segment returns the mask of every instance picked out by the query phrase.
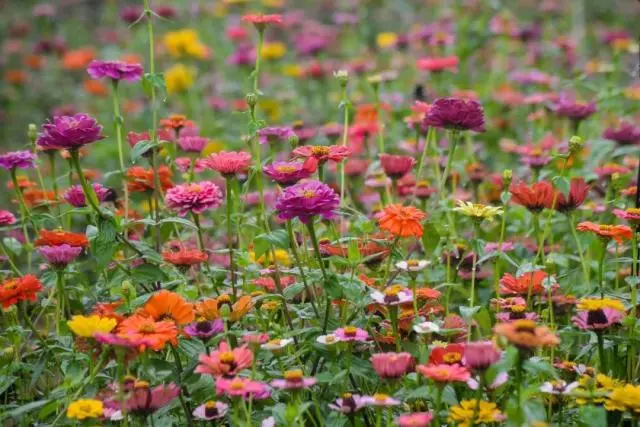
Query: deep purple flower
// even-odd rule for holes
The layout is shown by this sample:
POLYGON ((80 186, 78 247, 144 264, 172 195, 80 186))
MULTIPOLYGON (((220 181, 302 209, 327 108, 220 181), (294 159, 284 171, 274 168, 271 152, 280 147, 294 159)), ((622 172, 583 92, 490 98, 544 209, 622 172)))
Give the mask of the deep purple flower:
POLYGON ((143 15, 144 9, 141 5, 127 5, 122 7, 119 14, 121 19, 126 23, 131 24, 137 21, 143 15))
POLYGON ((263 144, 274 142, 285 141, 297 135, 291 128, 287 127, 266 127, 259 130, 258 134, 260 143, 263 144))
POLYGON ((136 63, 128 63, 121 61, 109 61, 93 60, 89 65, 87 69, 88 74, 94 79, 109 78, 116 81, 123 80, 133 82, 138 80, 142 77, 143 69, 141 65, 136 63))
POLYGON ((61 244, 63 245, 51 246, 42 246, 38 248, 39 253, 52 265, 58 267, 64 267, 75 260, 83 251, 83 247, 79 246, 71 246, 67 244, 61 244))
POLYGON ((610 127, 605 130, 602 135, 606 139, 614 141, 621 145, 628 145, 640 143, 640 127, 636 126, 629 122, 621 121, 617 128, 610 127))
MULTIPOLYGON (((68 203, 73 206, 78 208, 87 206, 86 199, 82 187, 79 185, 74 185, 67 190, 63 195, 63 199, 68 203)), ((98 183, 91 184, 92 185, 99 202, 103 202, 107 199, 111 192, 110 189, 98 183)))
POLYGON ((53 121, 49 121, 42 126, 42 132, 38 135, 37 144, 44 149, 77 149, 83 146, 105 138, 102 134, 102 126, 98 124, 96 120, 87 114, 80 113, 72 116, 59 116, 54 118, 53 121))
POLYGON ((188 335, 192 337, 196 337, 202 339, 206 339, 211 337, 223 331, 224 329, 224 324, 221 319, 217 319, 213 321, 197 321, 187 325, 184 328, 184 332, 188 335))
POLYGON ((322 182, 314 180, 302 182, 286 188, 277 200, 276 204, 276 208, 279 218, 283 220, 289 220, 297 217, 302 222, 306 224, 313 217, 319 215, 326 219, 333 219, 336 215, 335 211, 340 203, 339 197, 334 190, 322 182))
POLYGON ((0 167, 9 170, 17 168, 26 169, 35 167, 36 155, 30 151, 25 150, 23 151, 18 151, 8 152, 0 155, 0 167))
POLYGON ((477 132, 484 132, 485 128, 484 112, 481 104, 474 100, 458 98, 440 98, 433 103, 426 116, 423 125, 456 130, 471 130, 477 132))
POLYGON ((552 105, 553 111, 559 116, 568 118, 573 121, 578 122, 587 118, 596 112, 596 104, 593 102, 586 103, 582 102, 577 102, 573 97, 564 95, 560 97, 556 103, 552 105))
POLYGON ((14 224, 16 222, 16 218, 10 211, 4 210, 0 210, 0 226, 5 226, 14 224))
POLYGON ((199 136, 180 136, 179 141, 178 139, 178 144, 181 149, 186 152, 200 153, 208 142, 207 138, 199 136))
POLYGON ((615 309, 609 308, 603 308, 603 309, 579 311, 572 319, 573 322, 578 328, 586 330, 599 330, 606 329, 616 324, 620 323, 623 317, 623 313, 615 309))
POLYGON ((302 162, 292 161, 288 162, 280 161, 264 166, 263 168, 263 172, 281 186, 287 186, 292 185, 303 179, 307 179, 313 173, 306 168, 302 162))
POLYGON ((256 52, 253 46, 249 44, 240 44, 232 54, 227 57, 226 63, 230 65, 243 66, 252 66, 255 62, 256 52))

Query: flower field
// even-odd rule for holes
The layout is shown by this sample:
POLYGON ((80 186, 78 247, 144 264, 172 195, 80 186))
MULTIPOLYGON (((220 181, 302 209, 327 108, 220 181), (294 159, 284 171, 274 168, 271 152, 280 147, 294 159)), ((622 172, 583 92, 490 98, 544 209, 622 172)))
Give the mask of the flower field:
POLYGON ((0 197, 0 422, 3 426, 402 426, 640 426, 640 254, 640 108, 638 2, 582 0, 439 1, 433 0, 252 0, 165 1, 157 0, 61 0, 48 3, 1 1, 0 174, 4 191, 0 197))

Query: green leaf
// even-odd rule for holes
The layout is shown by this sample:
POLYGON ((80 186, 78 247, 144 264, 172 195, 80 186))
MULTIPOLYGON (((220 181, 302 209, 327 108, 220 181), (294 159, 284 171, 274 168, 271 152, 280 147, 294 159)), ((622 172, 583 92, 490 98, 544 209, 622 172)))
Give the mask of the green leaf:
POLYGON ((466 323, 471 323, 475 315, 479 312, 482 307, 483 306, 476 306, 472 307, 460 306, 459 310, 461 315, 464 319, 466 323))
POLYGON ((360 260, 361 256, 360 251, 359 253, 357 242, 354 240, 350 240, 348 246, 348 260, 352 263, 356 263, 360 260))
POLYGON ((117 231, 117 227, 114 218, 100 218, 98 224, 98 228, 95 234, 91 240, 91 250, 97 265, 99 272, 109 262, 112 260, 113 256, 119 248, 120 246, 116 239, 117 231))
POLYGON ((503 205, 505 205, 510 201, 511 197, 511 193, 507 191, 505 191, 501 193, 501 201, 503 205))
POLYGON ((569 180, 565 177, 561 176, 556 176, 552 179, 552 183, 553 181, 555 187, 566 197, 564 198, 568 197, 570 190, 570 184, 569 180))
POLYGON ((166 85, 163 73, 154 73, 156 74, 148 73, 144 73, 142 80, 142 84, 144 92, 149 96, 151 95, 151 90, 155 87, 160 93, 162 101, 165 102, 167 97, 166 85))
POLYGON ((583 427, 597 427, 601 426, 612 425, 607 423, 607 413, 603 407, 587 406, 579 407, 578 414, 576 420, 578 426, 583 427))
POLYGON ((17 408, 7 413, 7 418, 17 418, 23 415, 40 408, 50 402, 50 400, 46 399, 44 400, 40 400, 28 403, 17 408))
POLYGON ((160 281, 166 280, 167 276, 161 268, 153 264, 141 264, 132 270, 131 278, 134 283, 141 283, 145 284, 160 281))
POLYGON ((286 230, 276 230, 270 233, 261 234, 257 236, 254 241, 254 247, 255 257, 258 258, 271 249, 271 247, 276 248, 285 249, 289 248, 289 240, 288 235, 286 230))
POLYGON ((134 145, 131 151, 131 161, 135 163, 147 152, 152 149, 162 144, 162 141, 152 141, 144 140, 140 141, 134 145))

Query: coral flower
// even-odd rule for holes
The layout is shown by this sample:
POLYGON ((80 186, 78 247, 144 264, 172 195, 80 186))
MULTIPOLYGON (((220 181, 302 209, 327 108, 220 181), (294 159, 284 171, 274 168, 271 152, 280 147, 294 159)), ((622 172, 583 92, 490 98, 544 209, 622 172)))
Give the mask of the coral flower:
POLYGON ((86 248, 89 244, 86 235, 79 233, 75 233, 59 230, 52 231, 44 229, 40 231, 38 239, 35 240, 34 245, 38 247, 43 246, 58 246, 66 244, 73 247, 77 247, 86 248))
POLYGON ((173 265, 184 268, 203 263, 208 260, 208 255, 204 252, 197 249, 181 248, 175 251, 170 250, 162 253, 163 260, 173 265))
MULTIPOLYGON (((139 166, 135 166, 128 169, 126 174, 128 191, 132 193, 153 191, 156 185, 156 181, 154 178, 154 173, 152 169, 146 169, 139 166)), ((174 185, 171 179, 173 174, 167 166, 163 165, 157 169, 158 180, 160 184, 162 191, 166 191, 174 186, 174 185)))
POLYGON ((264 383, 244 378, 236 377, 230 379, 220 378, 216 379, 216 393, 219 395, 226 395, 231 398, 236 397, 241 397, 245 399, 250 398, 256 400, 265 399, 271 396, 267 387, 264 383))
POLYGON ((289 220, 297 217, 302 222, 306 224, 316 216, 321 216, 326 219, 331 219, 335 217, 335 212, 338 207, 340 202, 339 197, 335 191, 324 183, 314 180, 310 180, 287 187, 279 197, 276 202, 276 208, 280 219, 285 220, 289 220))
POLYGON ((607 240, 613 239, 615 241, 620 244, 625 240, 628 240, 632 238, 633 232, 630 227, 623 225, 611 225, 597 224, 587 221, 578 224, 576 229, 583 232, 587 231, 596 234, 601 238, 607 240))
POLYGON ((402 414, 395 420, 399 427, 428 427, 433 419, 433 414, 430 412, 416 412, 414 413, 402 414))
POLYGON ((429 358, 428 364, 431 365, 454 364, 461 364, 463 360, 464 352, 464 344, 459 344, 454 343, 443 346, 437 346, 432 349, 429 358))
POLYGON ((177 346, 177 339, 178 331, 175 322, 167 320, 159 321, 155 321, 152 317, 141 315, 134 315, 121 322, 118 326, 118 335, 133 340, 139 340, 144 341, 149 344, 141 346, 144 349, 147 345, 156 351, 162 350, 167 343, 177 346))
POLYGON ((173 130, 177 135, 184 128, 194 127, 194 123, 185 116, 180 114, 172 114, 167 118, 160 120, 160 124, 164 129, 173 130))
POLYGON ((495 403, 485 401, 469 400, 462 400, 459 405, 450 407, 449 422, 454 423, 461 427, 472 427, 472 421, 474 425, 495 423, 504 420, 504 416, 495 403))
POLYGON ((206 159, 205 160, 207 167, 216 171, 225 177, 233 176, 239 173, 243 173, 247 171, 251 163, 251 154, 242 151, 238 152, 229 152, 221 151, 221 152, 213 154, 206 159))
POLYGON ((102 134, 102 128, 95 119, 86 114, 77 114, 73 116, 57 116, 53 120, 42 125, 42 130, 38 137, 36 142, 39 147, 44 150, 57 149, 77 149, 83 146, 105 138, 102 134))
POLYGON ((310 172, 315 172, 318 166, 321 166, 328 161, 339 162, 345 159, 351 154, 351 150, 347 147, 336 145, 329 146, 301 146, 293 150, 292 155, 297 158, 305 158, 305 166, 310 172))
POLYGON ((222 316, 221 310, 225 307, 228 312, 227 318, 231 321, 237 321, 250 311, 253 306, 253 302, 251 297, 247 295, 238 298, 236 302, 232 304, 231 299, 229 295, 224 294, 214 299, 206 299, 196 303, 195 308, 197 315, 208 320, 213 320, 221 318, 222 316))
MULTIPOLYGON (((583 178, 572 178, 570 184, 569 193, 567 198, 562 192, 557 192, 555 207, 554 207, 557 211, 565 213, 570 212, 582 205, 589 191, 589 187, 583 178)), ((550 207, 550 205, 546 207, 550 207)))
POLYGON ((516 277, 506 272, 500 280, 500 294, 505 295, 530 295, 528 294, 537 295, 542 294, 546 292, 543 283, 547 277, 547 273, 541 270, 539 270, 532 272, 528 272, 516 277))
POLYGON ((626 220, 630 223, 634 225, 640 225, 640 209, 636 208, 628 208, 624 210, 618 209, 614 209, 613 212, 617 217, 626 220))
POLYGON ((8 170, 17 169, 15 168, 24 169, 29 169, 35 167, 36 163, 36 156, 33 152, 24 150, 26 151, 18 151, 8 152, 0 155, 0 167, 8 170))
POLYGON ((161 408, 168 406, 170 402, 180 395, 180 387, 174 384, 162 385, 151 388, 147 382, 143 381, 136 381, 133 386, 133 389, 125 402, 127 412, 134 415, 147 416, 161 408))
POLYGON ((419 70, 425 71, 436 72, 441 72, 447 70, 454 72, 454 73, 458 71, 459 58, 456 56, 450 56, 446 57, 431 57, 417 59, 416 66, 419 70))
POLYGON ((120 61, 109 61, 93 60, 87 68, 88 74, 94 79, 109 78, 114 81, 124 80, 132 82, 142 79, 143 69, 141 65, 136 63, 128 63, 120 61))
POLYGON ((468 369, 458 364, 441 364, 439 365, 421 365, 417 366, 416 371, 426 377, 438 383, 466 382, 470 377, 470 373, 468 369))
POLYGON ((195 319, 195 315, 192 304, 185 301, 179 294, 166 290, 162 290, 152 295, 142 308, 143 314, 149 316, 155 321, 172 321, 179 325, 190 323, 195 319))
POLYGON ((165 202, 168 208, 176 212, 181 216, 185 216, 189 213, 199 214, 208 210, 217 208, 222 202, 222 194, 218 186, 212 182, 208 181, 201 181, 201 182, 178 185, 168 190, 165 196, 165 202))
POLYGON ((282 186, 287 186, 292 185, 303 179, 305 179, 311 176, 312 172, 304 167, 304 163, 296 161, 291 161, 289 162, 277 162, 264 166, 263 169, 264 174, 274 180, 278 184, 282 186))
POLYGON ((534 321, 523 319, 508 323, 499 323, 493 328, 496 334, 505 338, 512 344, 522 350, 527 350, 542 347, 553 347, 559 344, 560 340, 555 334, 546 327, 537 325, 534 321))
POLYGON ((422 221, 427 216, 423 211, 411 206, 404 206, 397 204, 390 204, 384 208, 377 218, 381 230, 387 231, 397 237, 415 237, 420 238, 423 233, 422 221))
POLYGON ((374 369, 379 376, 384 379, 395 379, 400 378, 412 370, 414 363, 413 356, 409 353, 403 352, 401 353, 379 353, 372 355, 371 360, 374 369))
POLYGON ((512 196, 512 200, 516 203, 525 207, 531 212, 538 213, 546 207, 551 207, 554 197, 554 193, 552 185, 548 182, 542 181, 535 183, 529 187, 523 182, 511 184, 509 190, 512 196))
POLYGON ((282 16, 278 14, 266 14, 268 15, 260 14, 247 14, 242 16, 242 21, 247 22, 252 24, 260 31, 264 30, 267 24, 275 24, 277 25, 282 24, 283 20, 282 16))
POLYGON ((345 327, 337 329, 334 333, 340 341, 349 342, 359 341, 362 342, 367 341, 370 335, 364 330, 356 327, 350 326, 345 326, 345 327))
POLYGON ((470 130, 476 132, 484 132, 485 128, 484 112, 481 104, 476 101, 472 100, 457 98, 440 98, 433 103, 426 116, 424 121, 424 125, 461 131, 462 130, 470 130))
POLYGON ((417 161, 411 156, 398 155, 380 154, 380 162, 385 174, 392 179, 399 179, 406 175, 413 168, 417 161))
POLYGON ((313 378, 304 377, 302 370, 292 370, 284 372, 284 379, 276 379, 271 382, 271 386, 275 388, 289 390, 296 390, 308 388, 316 384, 317 380, 313 378))
POLYGON ((77 336, 87 338, 92 338, 97 333, 107 333, 112 331, 116 327, 117 321, 111 318, 101 317, 96 315, 88 316, 75 315, 67 324, 72 332, 77 336))
POLYGON ((217 350, 212 351, 209 355, 201 354, 198 359, 200 363, 195 369, 195 373, 208 374, 216 378, 221 376, 228 377, 232 377, 243 370, 252 366, 253 359, 253 355, 248 346, 244 345, 232 350, 227 343, 223 341, 217 350))
POLYGON ((42 284, 37 277, 28 274, 22 277, 10 279, 3 281, 0 285, 0 303, 3 308, 7 308, 21 301, 28 301, 35 302, 37 298, 37 293, 43 290, 42 284))

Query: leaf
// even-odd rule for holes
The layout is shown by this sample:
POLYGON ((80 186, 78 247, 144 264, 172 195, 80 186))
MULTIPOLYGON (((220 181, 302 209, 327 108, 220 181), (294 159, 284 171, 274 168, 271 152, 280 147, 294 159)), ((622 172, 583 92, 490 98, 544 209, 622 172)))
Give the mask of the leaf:
POLYGON ((117 230, 117 226, 113 218, 103 218, 99 219, 97 232, 91 241, 91 250, 97 264, 98 270, 99 272, 109 262, 112 260, 113 256, 119 248, 119 244, 116 239, 117 230))
MULTIPOLYGON (((607 423, 607 413, 603 407, 587 406, 579 407, 577 418, 576 416, 577 425, 581 427, 597 427, 601 426, 612 425, 607 423)), ((614 423, 614 425, 618 423, 614 423)))
POLYGON ((561 176, 557 176, 553 177, 552 181, 554 185, 564 196, 566 198, 568 197, 570 190, 570 184, 569 180, 565 177, 561 176))
POLYGON ((283 292, 284 295, 287 300, 291 299, 300 294, 304 289, 304 284, 302 283, 296 283, 294 284, 289 286, 284 289, 283 292))
POLYGON ((473 318, 479 311, 482 307, 483 306, 476 306, 472 307, 460 306, 459 308, 461 316, 463 317, 466 323, 471 323, 473 319, 473 318))
POLYGON ((46 399, 44 400, 40 400, 28 403, 19 407, 14 409, 15 410, 10 411, 6 414, 7 418, 17 418, 25 414, 40 408, 50 402, 50 400, 46 399))
POLYGON ((154 73, 156 74, 148 73, 144 73, 142 80, 142 84, 144 92, 150 97, 152 89, 154 87, 159 90, 161 97, 163 102, 166 102, 167 94, 166 85, 163 73, 154 73))
POLYGON ((144 263, 138 266, 132 270, 131 274, 131 278, 133 282, 146 284, 166 280, 167 276, 161 268, 153 264, 144 263))
POLYGON ((152 149, 162 144, 162 141, 155 141, 143 140, 135 144, 131 150, 131 161, 135 163, 147 152, 152 149))
POLYGON ((503 191, 505 192, 502 192, 500 198, 503 205, 505 205, 510 201, 511 197, 511 193, 507 191, 503 191))
POLYGON ((191 221, 184 218, 176 217, 169 217, 171 218, 167 218, 160 220, 158 224, 163 225, 161 224, 170 223, 180 224, 193 229, 197 231, 197 226, 191 221))
POLYGON ((263 255, 265 253, 269 251, 272 247, 274 248, 287 249, 289 246, 289 240, 288 235, 286 230, 275 230, 274 232, 261 234, 256 237, 254 241, 254 251, 256 259, 263 255))

